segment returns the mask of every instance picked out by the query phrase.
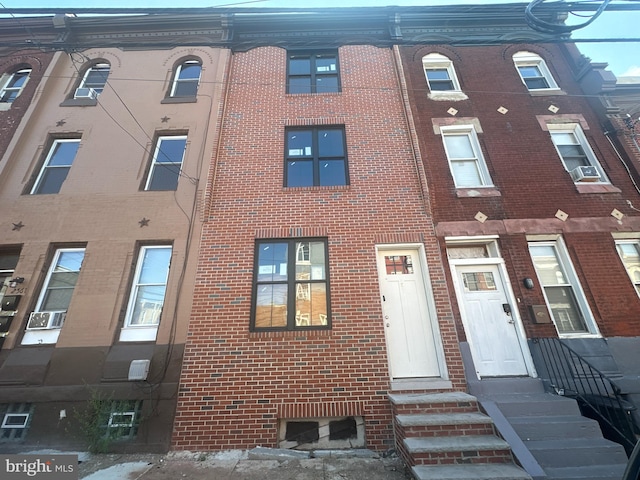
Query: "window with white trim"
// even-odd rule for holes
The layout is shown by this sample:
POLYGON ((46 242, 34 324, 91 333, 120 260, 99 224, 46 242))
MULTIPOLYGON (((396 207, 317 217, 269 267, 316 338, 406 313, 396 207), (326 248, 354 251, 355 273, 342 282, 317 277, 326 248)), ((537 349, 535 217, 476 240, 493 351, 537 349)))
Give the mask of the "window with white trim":
POLYGON ((181 172, 182 164, 186 148, 187 136, 183 135, 175 136, 161 136, 157 139, 153 157, 145 186, 145 190, 154 191, 163 191, 176 190, 181 172))
POLYGON ((493 186, 474 126, 472 125, 462 125, 460 126, 441 126, 440 129, 444 147, 456 188, 482 187, 493 186))
POLYGON ((170 97, 196 97, 200 79, 202 67, 199 60, 187 60, 178 66, 176 70, 170 94, 170 97))
POLYGON ((19 441, 24 439, 30 425, 33 413, 33 405, 30 403, 12 403, 10 404, 0 404, 0 442, 4 443, 6 442, 19 441))
POLYGON ((452 61, 445 56, 437 53, 432 53, 422 57, 422 62, 428 86, 432 93, 443 92, 460 92, 460 87, 452 61))
POLYGON ((0 90, 0 103, 5 103, 10 104, 19 96, 27 82, 32 68, 23 68, 10 75, 0 90))
POLYGON ((529 242, 529 248, 530 254, 548 307, 559 335, 569 336, 574 335, 596 333, 594 321, 564 243, 559 240, 548 242, 529 242))
POLYGON ((80 139, 55 139, 51 146, 30 192, 30 194, 54 194, 59 192, 73 163, 80 144, 80 139))
POLYGON ((110 409, 104 419, 105 425, 104 424, 105 437, 114 440, 125 440, 132 439, 136 437, 141 418, 142 400, 115 400, 110 402, 110 409))
POLYGON ((579 124, 577 123, 568 123, 566 124, 548 124, 547 126, 558 154, 565 168, 572 178, 577 183, 592 182, 609 183, 608 179, 590 146, 579 124))
POLYGON ((513 55, 513 60, 519 75, 522 81, 529 91, 539 91, 558 90, 559 88, 545 62, 539 55, 531 52, 521 51, 513 55))
POLYGON ((94 99, 103 92, 110 72, 110 63, 97 63, 87 70, 74 94, 74 98, 90 98, 94 99))
POLYGON ((616 248, 623 264, 638 294, 640 295, 640 240, 636 239, 632 239, 628 240, 616 240, 616 248))

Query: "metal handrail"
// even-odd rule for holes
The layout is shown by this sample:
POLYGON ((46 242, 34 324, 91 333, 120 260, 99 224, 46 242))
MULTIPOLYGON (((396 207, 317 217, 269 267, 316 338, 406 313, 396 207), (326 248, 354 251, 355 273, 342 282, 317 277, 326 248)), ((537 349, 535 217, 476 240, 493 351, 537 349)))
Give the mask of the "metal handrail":
POLYGON ((611 380, 571 348, 556 338, 537 338, 532 341, 537 344, 548 374, 551 386, 556 394, 576 398, 588 411, 600 423, 605 425, 614 435, 616 440, 623 445, 628 454, 632 451, 637 441, 635 433, 637 428, 630 412, 635 409, 622 398, 620 388, 611 380))

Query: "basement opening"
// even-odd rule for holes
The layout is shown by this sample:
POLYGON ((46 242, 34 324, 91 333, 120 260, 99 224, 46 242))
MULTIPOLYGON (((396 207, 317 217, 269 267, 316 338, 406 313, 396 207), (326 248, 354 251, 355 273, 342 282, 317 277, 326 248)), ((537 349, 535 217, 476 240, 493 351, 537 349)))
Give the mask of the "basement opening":
POLYGON ((297 419, 280 419, 278 438, 280 448, 296 449, 303 450, 364 448, 365 444, 364 427, 364 421, 362 417, 347 417, 297 419))

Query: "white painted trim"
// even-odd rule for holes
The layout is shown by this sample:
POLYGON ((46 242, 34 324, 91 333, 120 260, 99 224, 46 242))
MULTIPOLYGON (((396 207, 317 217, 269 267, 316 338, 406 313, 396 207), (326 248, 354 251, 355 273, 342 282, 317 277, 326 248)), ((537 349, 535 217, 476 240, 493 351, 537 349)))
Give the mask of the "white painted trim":
POLYGON ((57 341, 61 331, 58 327, 57 329, 39 330, 31 330, 25 331, 24 335, 21 342, 22 345, 32 345, 51 344, 55 344, 57 341))

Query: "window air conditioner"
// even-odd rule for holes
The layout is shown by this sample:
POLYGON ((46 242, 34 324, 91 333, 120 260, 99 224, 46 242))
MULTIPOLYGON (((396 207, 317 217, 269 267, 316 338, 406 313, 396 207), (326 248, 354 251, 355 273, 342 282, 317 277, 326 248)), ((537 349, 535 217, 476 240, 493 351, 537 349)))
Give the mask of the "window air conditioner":
POLYGON ((66 316, 66 311, 52 311, 48 312, 31 312, 27 326, 27 330, 44 329, 61 328, 66 316))
POLYGON ((595 182, 600 180, 600 174, 595 166, 579 166, 569 172, 574 182, 595 182))
POLYGON ((87 98, 96 99, 98 95, 96 91, 92 88, 77 88, 75 93, 74 98, 87 98))

